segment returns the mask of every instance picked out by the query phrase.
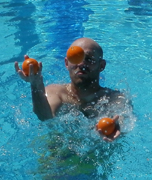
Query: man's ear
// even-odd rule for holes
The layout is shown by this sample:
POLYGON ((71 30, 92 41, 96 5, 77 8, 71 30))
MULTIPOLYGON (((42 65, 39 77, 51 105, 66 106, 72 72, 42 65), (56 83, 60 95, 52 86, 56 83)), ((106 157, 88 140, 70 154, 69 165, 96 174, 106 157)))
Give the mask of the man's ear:
POLYGON ((65 58, 65 65, 68 70, 68 60, 66 56, 65 58))
POLYGON ((104 70, 106 65, 106 62, 103 58, 101 61, 101 67, 100 72, 102 72, 104 70))

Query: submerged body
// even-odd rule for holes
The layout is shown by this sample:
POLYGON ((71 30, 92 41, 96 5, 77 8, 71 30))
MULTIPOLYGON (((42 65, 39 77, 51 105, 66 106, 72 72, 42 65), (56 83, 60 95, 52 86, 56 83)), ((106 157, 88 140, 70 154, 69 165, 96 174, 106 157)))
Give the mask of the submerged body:
POLYGON ((55 113, 54 116, 58 114, 61 111, 61 109, 63 114, 69 112, 69 111, 71 108, 70 104, 71 105, 82 112, 87 118, 98 117, 101 113, 105 114, 109 114, 110 117, 113 117, 115 115, 112 106, 115 106, 116 109, 123 109, 125 104, 126 99, 125 99, 123 94, 118 91, 114 91, 110 89, 100 87, 99 90, 94 93, 89 94, 91 95, 85 96, 84 94, 84 99, 86 96, 87 101, 80 99, 79 98, 77 95, 72 92, 71 88, 71 84, 57 85, 59 84, 52 84, 54 85, 50 85, 45 88, 47 98, 50 103, 53 101, 54 96, 51 95, 55 93, 58 97, 58 101, 60 101, 60 106, 54 106, 55 109, 51 109, 53 110, 51 111, 55 113), (62 108, 62 105, 66 105, 66 110, 65 107, 63 112, 62 108), (96 106, 100 106, 100 111, 102 108, 103 112, 99 111, 99 107, 96 106))

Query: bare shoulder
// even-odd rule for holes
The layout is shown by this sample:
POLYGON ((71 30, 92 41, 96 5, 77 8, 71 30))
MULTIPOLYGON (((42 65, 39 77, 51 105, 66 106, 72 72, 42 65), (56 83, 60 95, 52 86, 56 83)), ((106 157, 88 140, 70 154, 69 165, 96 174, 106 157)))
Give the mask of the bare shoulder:
POLYGON ((118 91, 120 90, 115 90, 107 88, 105 88, 106 96, 109 97, 110 101, 112 102, 119 101, 117 102, 122 101, 120 102, 125 101, 127 100, 127 99, 126 95, 122 92, 118 91))
POLYGON ((67 95, 67 87, 66 89, 67 85, 65 84, 52 84, 45 87, 48 98, 48 99, 52 98, 51 99, 57 98, 56 99, 58 98, 59 99, 63 102, 64 102, 67 95))
POLYGON ((50 93, 55 92, 65 92, 66 90, 66 85, 64 84, 52 84, 47 86, 46 85, 46 89, 47 93, 52 92, 50 93))

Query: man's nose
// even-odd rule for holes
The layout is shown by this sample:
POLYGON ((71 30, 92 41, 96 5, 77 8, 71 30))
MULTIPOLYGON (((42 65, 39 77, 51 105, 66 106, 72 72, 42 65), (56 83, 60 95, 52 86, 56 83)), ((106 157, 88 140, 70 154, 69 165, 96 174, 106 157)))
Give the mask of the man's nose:
POLYGON ((86 66, 86 63, 85 58, 78 64, 77 64, 79 67, 84 66, 86 66))

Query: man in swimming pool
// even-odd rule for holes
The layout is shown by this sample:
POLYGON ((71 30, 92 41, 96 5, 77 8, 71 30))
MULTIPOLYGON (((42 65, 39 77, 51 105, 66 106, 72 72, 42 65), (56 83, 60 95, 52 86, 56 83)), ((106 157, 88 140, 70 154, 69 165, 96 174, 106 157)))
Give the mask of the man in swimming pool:
MULTIPOLYGON (((120 92, 111 90, 111 89, 101 87, 99 84, 99 76, 100 72, 104 70, 106 62, 103 58, 103 51, 101 47, 94 40, 87 38, 80 38, 73 42, 71 46, 79 46, 83 49, 85 53, 85 57, 83 61, 79 64, 75 65, 70 63, 65 56, 65 65, 68 70, 71 79, 71 83, 62 85, 57 84, 53 84, 45 87, 43 82, 43 78, 41 74, 42 68, 42 62, 39 63, 39 71, 35 76, 33 73, 33 68, 30 64, 30 75, 26 76, 22 70, 19 67, 17 62, 15 62, 15 68, 21 78, 26 82, 30 82, 32 95, 33 106, 33 110, 41 121, 46 120, 52 118, 57 115, 62 108, 62 104, 69 104, 76 105, 74 106, 83 112, 86 117, 91 117, 99 115, 95 108, 95 104, 97 104, 99 100, 102 101, 108 100, 106 101, 108 102, 103 104, 104 109, 107 109, 115 103, 121 106, 124 98, 118 98, 121 96, 120 92)), ((117 138, 120 134, 119 122, 116 122, 116 130, 112 135, 108 136, 103 136, 104 141, 112 141, 117 138)), ((112 118, 116 121, 118 120, 119 116, 117 115, 112 118)), ((29 57, 26 54, 25 59, 29 57)), ((101 130, 98 130, 101 135, 101 130)))

